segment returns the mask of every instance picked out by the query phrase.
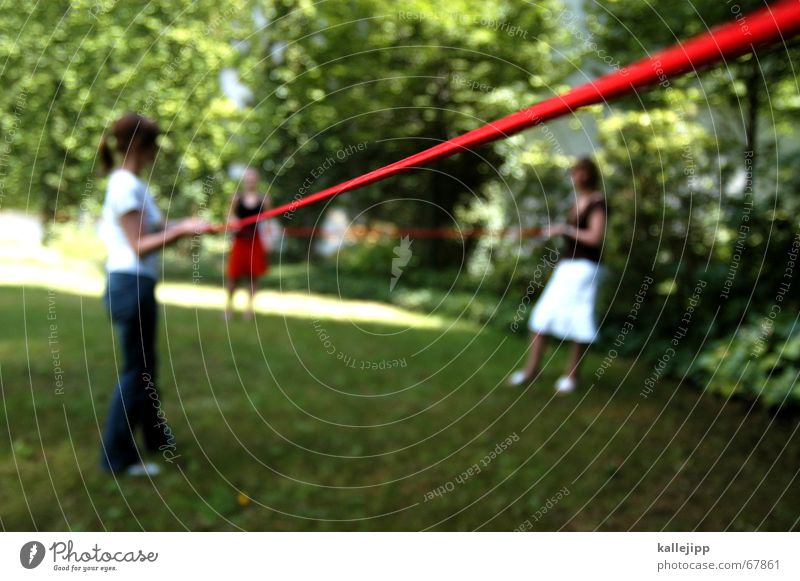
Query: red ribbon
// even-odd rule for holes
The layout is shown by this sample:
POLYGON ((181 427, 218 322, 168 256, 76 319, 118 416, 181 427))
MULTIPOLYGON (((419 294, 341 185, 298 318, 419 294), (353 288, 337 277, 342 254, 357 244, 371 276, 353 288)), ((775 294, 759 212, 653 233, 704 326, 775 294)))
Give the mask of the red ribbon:
POLYGON ((522 237, 539 237, 542 233, 541 228, 507 228, 495 230, 477 229, 459 229, 401 228, 381 229, 357 225, 344 229, 309 227, 295 227, 287 226, 282 229, 282 235, 300 237, 321 237, 330 236, 351 239, 375 238, 388 237, 395 238, 407 236, 414 239, 467 239, 492 236, 516 235, 522 237))

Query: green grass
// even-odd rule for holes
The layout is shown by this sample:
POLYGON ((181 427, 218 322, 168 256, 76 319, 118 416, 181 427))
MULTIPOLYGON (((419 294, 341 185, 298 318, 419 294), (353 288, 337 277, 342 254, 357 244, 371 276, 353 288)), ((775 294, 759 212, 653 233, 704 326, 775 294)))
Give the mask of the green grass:
MULTIPOLYGON (((155 480, 110 477, 97 469, 99 435, 116 372, 112 331, 98 297, 17 286, 0 288, 0 379, 3 407, 0 417, 0 520, 5 530, 511 530, 529 520, 534 530, 755 530, 797 529, 800 504, 796 474, 800 449, 795 422, 664 381, 647 400, 639 396, 645 373, 619 359, 596 386, 588 382, 573 396, 556 398, 550 386, 561 368, 562 353, 551 351, 543 382, 527 390, 509 390, 500 383, 524 353, 524 341, 496 331, 440 320, 423 327, 415 317, 389 317, 384 321, 352 321, 305 314, 300 300, 294 314, 260 314, 254 322, 223 323, 218 307, 190 308, 167 303, 160 321, 160 381, 164 409, 176 435, 180 459, 155 480), (520 439, 460 484, 454 481, 513 433, 520 439), (346 366, 337 354, 360 361, 405 360, 407 366, 377 371, 346 366), (564 487, 570 492, 534 522, 533 515, 564 487), (63 395, 54 387, 54 348, 63 369, 63 395), (430 491, 449 482, 453 490, 426 501, 430 491)), ((603 354, 592 353, 584 370, 590 378, 603 354)), ((308 294, 309 309, 319 299, 308 294)))

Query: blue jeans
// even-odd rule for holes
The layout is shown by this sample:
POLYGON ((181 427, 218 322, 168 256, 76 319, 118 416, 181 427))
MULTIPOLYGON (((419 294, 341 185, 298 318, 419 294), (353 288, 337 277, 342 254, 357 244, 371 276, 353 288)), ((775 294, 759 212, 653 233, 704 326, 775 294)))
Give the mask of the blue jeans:
POLYGON ((156 333, 157 307, 155 296, 155 280, 149 277, 126 273, 109 273, 107 287, 104 299, 112 322, 115 328, 122 353, 123 364, 118 374, 119 381, 114 390, 107 421, 102 440, 101 467, 106 470, 116 472, 142 461, 134 439, 136 429, 142 429, 145 450, 153 452, 165 449, 174 439, 161 411, 160 395, 156 386, 156 333))

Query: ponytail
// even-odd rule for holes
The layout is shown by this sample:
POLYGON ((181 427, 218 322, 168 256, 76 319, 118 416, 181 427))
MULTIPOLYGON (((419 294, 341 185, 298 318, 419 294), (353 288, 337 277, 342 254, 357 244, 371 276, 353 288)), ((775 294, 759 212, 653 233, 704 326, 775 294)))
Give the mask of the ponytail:
POLYGON ((100 142, 98 152, 102 166, 102 176, 107 174, 114 168, 114 157, 108 143, 107 135, 105 133, 100 142))
POLYGON ((123 115, 115 121, 101 139, 98 150, 103 174, 109 173, 114 168, 114 152, 118 153, 124 157, 131 154, 139 154, 146 150, 157 147, 156 140, 160 132, 156 122, 136 113, 131 112, 123 115), (113 150, 108 142, 109 138, 113 138, 113 150))

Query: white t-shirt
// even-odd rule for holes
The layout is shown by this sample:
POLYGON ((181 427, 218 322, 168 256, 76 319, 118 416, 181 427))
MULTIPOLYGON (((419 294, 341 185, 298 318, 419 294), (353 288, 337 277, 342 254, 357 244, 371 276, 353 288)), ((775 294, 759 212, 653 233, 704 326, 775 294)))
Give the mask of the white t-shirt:
POLYGON ((140 211, 142 216, 144 233, 151 233, 158 230, 162 221, 162 215, 149 192, 145 183, 129 170, 117 169, 110 174, 102 212, 101 229, 101 236, 107 246, 108 256, 106 263, 107 272, 119 272, 143 275, 157 279, 158 275, 159 252, 155 251, 141 258, 135 252, 129 243, 120 222, 121 217, 131 211, 140 211))

